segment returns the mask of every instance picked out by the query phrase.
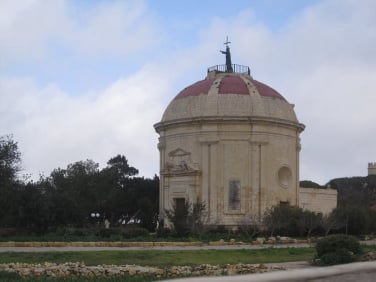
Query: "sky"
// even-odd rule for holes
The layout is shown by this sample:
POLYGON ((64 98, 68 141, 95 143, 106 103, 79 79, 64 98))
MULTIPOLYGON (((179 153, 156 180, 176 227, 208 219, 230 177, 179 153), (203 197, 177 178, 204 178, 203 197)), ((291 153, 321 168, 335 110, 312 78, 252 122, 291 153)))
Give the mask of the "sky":
POLYGON ((367 176, 368 162, 376 162, 376 16, 376 0, 245 0, 223 1, 127 0, 121 1, 79 0, 0 0, 0 136, 12 135, 22 155, 22 174, 29 174, 36 180, 40 174, 48 176, 52 170, 82 160, 91 159, 104 167, 109 159, 119 154, 125 155, 131 165, 137 168, 140 176, 151 177, 159 173, 158 135, 152 126, 160 120, 167 105, 180 90, 204 78, 208 67, 224 63, 224 56, 218 51, 224 48, 223 42, 229 38, 233 63, 250 66, 253 77, 275 89, 294 105, 299 121, 307 127, 301 135, 300 179, 324 184, 335 177, 367 176))

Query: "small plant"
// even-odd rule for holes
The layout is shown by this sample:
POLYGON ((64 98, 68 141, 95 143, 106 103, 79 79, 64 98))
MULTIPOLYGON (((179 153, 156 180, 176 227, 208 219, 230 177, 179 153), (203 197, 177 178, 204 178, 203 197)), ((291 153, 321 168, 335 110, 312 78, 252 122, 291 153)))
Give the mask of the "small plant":
POLYGON ((317 242, 316 249, 316 257, 314 261, 316 265, 330 265, 346 263, 350 262, 355 261, 356 257, 362 253, 362 250, 358 240, 352 236, 339 234, 340 235, 331 235, 323 238, 317 242))

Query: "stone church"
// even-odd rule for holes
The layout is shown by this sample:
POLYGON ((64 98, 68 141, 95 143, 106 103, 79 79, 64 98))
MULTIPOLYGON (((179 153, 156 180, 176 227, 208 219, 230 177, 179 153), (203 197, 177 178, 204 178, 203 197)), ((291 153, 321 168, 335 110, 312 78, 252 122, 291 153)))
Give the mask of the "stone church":
POLYGON ((226 55, 226 64, 213 66, 209 68, 205 79, 196 82, 180 91, 167 107, 160 122, 154 125, 159 137, 158 147, 160 154, 160 217, 164 217, 164 211, 188 202, 202 202, 206 208, 204 224, 208 226, 223 226, 234 227, 252 219, 261 220, 267 208, 281 204, 295 205, 316 211, 327 213, 336 205, 337 192, 299 187, 299 154, 301 149, 300 136, 305 127, 297 118, 294 109, 294 105, 290 103, 276 90, 252 77, 248 66, 232 64, 230 49, 226 41, 226 51, 220 51, 226 55), (299 200, 301 194, 304 204, 299 200))

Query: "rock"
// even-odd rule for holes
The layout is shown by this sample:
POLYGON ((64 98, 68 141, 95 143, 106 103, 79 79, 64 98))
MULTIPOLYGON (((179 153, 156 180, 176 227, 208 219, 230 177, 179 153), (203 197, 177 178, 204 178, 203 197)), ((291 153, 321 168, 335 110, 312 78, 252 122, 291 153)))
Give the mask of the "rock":
POLYGON ((263 264, 259 264, 259 269, 267 269, 267 267, 263 264))
POLYGON ((267 267, 264 265, 239 264, 233 265, 228 264, 223 266, 216 265, 204 264, 192 267, 190 266, 172 266, 165 269, 154 267, 148 267, 133 265, 109 265, 87 266, 82 262, 69 262, 62 264, 49 263, 47 262, 40 264, 12 263, 6 264, 0 264, 0 270, 17 273, 23 277, 39 277, 43 276, 52 277, 62 277, 66 278, 75 276, 91 278, 109 276, 133 276, 138 275, 142 276, 163 277, 201 276, 209 276, 232 275, 270 271, 278 268, 267 267))
POLYGON ((269 241, 273 242, 274 244, 277 240, 276 237, 272 236, 273 237, 269 237, 268 240, 269 241))

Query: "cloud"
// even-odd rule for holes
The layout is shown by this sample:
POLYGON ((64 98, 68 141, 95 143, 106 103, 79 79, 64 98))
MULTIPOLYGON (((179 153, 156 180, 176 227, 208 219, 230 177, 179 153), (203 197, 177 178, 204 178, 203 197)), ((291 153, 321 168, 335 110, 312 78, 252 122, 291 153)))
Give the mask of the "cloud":
MULTIPOLYGON (((107 67, 109 73, 114 68, 130 70, 124 63, 124 58, 142 58, 132 75, 108 76, 104 88, 84 92, 77 96, 62 90, 67 88, 60 81, 42 83, 37 75, 22 77, 11 75, 0 77, 0 134, 13 133, 22 150, 25 169, 31 172, 43 171, 47 173, 53 168, 64 167, 69 163, 89 158, 102 164, 117 153, 124 154, 134 166, 141 170, 141 175, 151 176, 158 171, 157 135, 151 126, 159 120, 170 99, 185 87, 205 77, 207 66, 224 63, 224 56, 219 53, 226 35, 229 36, 234 63, 250 65, 253 76, 276 89, 295 105, 299 120, 307 126, 302 135, 301 178, 324 183, 335 177, 365 175, 367 162, 376 160, 376 150, 371 141, 375 138, 374 111, 375 100, 376 56, 373 49, 376 44, 376 18, 372 15, 376 8, 376 2, 372 0, 357 1, 343 0, 319 1, 299 13, 291 15, 289 22, 277 28, 271 28, 257 18, 257 13, 251 8, 241 10, 236 18, 211 17, 206 25, 185 36, 198 38, 198 42, 175 50, 173 46, 159 44, 165 35, 162 27, 144 1, 121 1, 101 2, 87 6, 65 1, 3 1, 0 13, 0 52, 4 54, 2 72, 23 60, 61 60, 65 70, 75 70, 74 59, 67 60, 63 51, 73 53, 79 61, 104 60, 111 57, 122 62, 107 67), (155 48, 159 58, 151 60, 148 56, 155 48)), ((102 66, 97 64, 92 71, 97 73, 102 66)))
POLYGON ((51 1, 45 0, 34 0, 16 1, 6 0, 1 2, 0 23, 0 52, 6 54, 3 64, 8 64, 14 61, 19 62, 25 60, 30 61, 34 60, 48 62, 48 59, 56 59, 60 57, 56 53, 67 52, 92 59, 96 56, 107 57, 129 57, 142 50, 150 49, 157 44, 162 33, 159 31, 158 24, 153 20, 152 13, 148 11, 142 1, 117 1, 105 2, 89 6, 82 5, 62 0, 51 1))
POLYGON ((376 154, 376 150, 371 141, 375 136, 376 131, 374 106, 376 102, 375 89, 372 84, 376 75, 376 68, 370 69, 362 69, 347 67, 327 67, 306 78, 294 82, 285 88, 292 88, 297 98, 294 102, 298 105, 296 108, 300 121, 306 124, 306 129, 302 136, 302 146, 301 171, 302 177, 315 179, 323 184, 333 178, 338 177, 366 175, 367 163, 372 161, 376 154))
POLYGON ((87 55, 99 55, 104 56, 113 55, 128 56, 133 53, 142 51, 142 50, 151 48, 158 42, 161 32, 157 27, 157 23, 153 22, 151 14, 147 10, 142 1, 118 1, 116 2, 104 2, 97 6, 92 10, 87 13, 83 23, 74 25, 76 30, 70 38, 72 44, 79 49, 82 54, 87 55))
POLYGON ((31 79, 5 78, 0 79, 0 90, 2 94, 0 98, 1 112, 5 118, 0 120, 1 135, 13 133, 22 153, 23 164, 26 172, 32 173, 34 178, 38 176, 39 172, 43 172, 48 175, 51 169, 59 167, 65 168, 67 164, 80 160, 91 159, 103 165, 112 157, 118 154, 124 154, 132 165, 140 169, 140 175, 152 177, 159 170, 158 165, 157 136, 152 126, 160 119, 164 106, 159 102, 164 94, 170 90, 166 77, 159 68, 159 72, 152 66, 147 66, 140 71, 129 77, 116 81, 103 90, 97 93, 90 93, 77 97, 73 97, 63 92, 56 85, 48 85, 39 89, 31 79))
POLYGON ((202 45, 209 46, 211 41, 217 42, 227 33, 233 43, 231 47, 234 63, 250 65, 253 76, 281 92, 295 107, 299 120, 307 126, 302 135, 301 178, 319 182, 323 184, 333 178, 338 177, 367 174, 367 162, 376 159, 376 151, 371 141, 374 137, 375 127, 374 123, 375 117, 374 109, 375 101, 376 56, 373 49, 376 44, 376 19, 372 13, 376 8, 376 2, 372 1, 357 2, 351 1, 321 1, 291 18, 290 22, 276 30, 271 30, 256 18, 252 11, 241 12, 236 19, 214 18, 209 27, 202 30, 202 45))
POLYGON ((3 59, 7 61, 17 60, 18 61, 26 59, 32 60, 44 58, 48 45, 49 40, 67 34, 70 28, 70 24, 66 16, 66 7, 65 2, 61 0, 51 1, 42 1, 32 0, 18 1, 6 0, 1 2, 0 23, 0 52, 7 55, 3 59))

